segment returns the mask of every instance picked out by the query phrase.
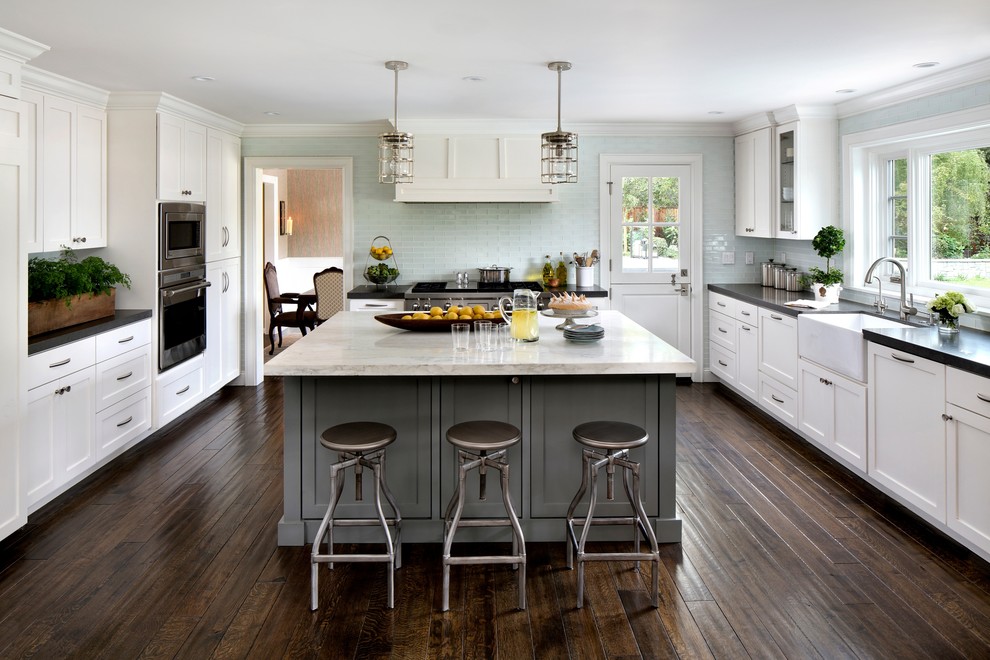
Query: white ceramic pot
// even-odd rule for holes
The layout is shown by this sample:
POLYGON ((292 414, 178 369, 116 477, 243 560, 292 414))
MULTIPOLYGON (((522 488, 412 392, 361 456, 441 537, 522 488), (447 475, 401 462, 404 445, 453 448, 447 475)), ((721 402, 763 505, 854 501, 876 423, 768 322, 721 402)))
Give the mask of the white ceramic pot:
POLYGON ((841 289, 841 284, 825 285, 817 282, 812 284, 812 291, 814 292, 816 301, 824 301, 830 303, 838 303, 841 289))

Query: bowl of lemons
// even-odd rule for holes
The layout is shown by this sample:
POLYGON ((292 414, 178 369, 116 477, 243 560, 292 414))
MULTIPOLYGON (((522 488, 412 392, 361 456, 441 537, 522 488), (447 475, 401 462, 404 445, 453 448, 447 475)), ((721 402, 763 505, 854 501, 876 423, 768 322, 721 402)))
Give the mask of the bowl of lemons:
POLYGON ((386 325, 404 330, 417 331, 449 331, 450 325, 457 323, 471 322, 481 320, 489 320, 496 324, 505 322, 498 310, 488 310, 480 305, 472 306, 466 305, 462 306, 452 305, 445 309, 437 306, 425 311, 376 315, 375 319, 386 325))

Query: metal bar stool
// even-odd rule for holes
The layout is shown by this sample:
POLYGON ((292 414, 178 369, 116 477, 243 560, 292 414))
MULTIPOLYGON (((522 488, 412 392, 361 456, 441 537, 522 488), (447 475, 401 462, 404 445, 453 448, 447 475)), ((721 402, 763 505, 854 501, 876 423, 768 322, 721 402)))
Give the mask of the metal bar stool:
POLYGON ((573 438, 583 446, 583 469, 581 485, 569 506, 566 517, 567 547, 567 567, 573 568, 574 553, 576 548, 578 567, 577 608, 583 608, 584 562, 609 560, 624 561, 635 561, 638 570, 640 560, 652 562, 652 606, 659 607, 659 551, 656 537, 642 503, 640 491, 639 463, 628 459, 629 450, 647 444, 649 435, 643 428, 623 422, 609 421, 596 421, 579 425, 573 429, 573 438), (591 553, 584 551, 588 535, 592 525, 633 525, 634 531, 634 552, 609 552, 591 553), (607 500, 614 500, 614 474, 616 465, 623 470, 623 484, 634 515, 625 517, 593 517, 598 493, 598 471, 605 466, 607 478, 607 500), (574 512, 588 489, 590 481, 590 499, 585 520, 575 520, 574 512), (650 545, 650 552, 640 552, 640 533, 646 537, 650 545), (575 525, 582 525, 580 539, 576 536, 575 525))
POLYGON ((443 582, 442 611, 449 611, 450 566, 472 564, 513 564, 518 570, 519 609, 526 609, 525 581, 526 573, 526 558, 525 543, 522 529, 509 497, 509 465, 503 460, 507 450, 520 441, 521 431, 511 424, 495 421, 471 421, 454 425, 447 431, 446 438, 457 450, 458 468, 455 492, 448 505, 444 516, 443 582), (512 555, 465 556, 451 557, 451 548, 454 536, 459 527, 483 527, 510 526, 512 531, 512 555), (468 472, 475 469, 479 471, 479 500, 486 500, 486 475, 488 467, 500 471, 502 499, 508 518, 462 518, 465 498, 466 478, 468 472))
POLYGON ((331 570, 335 562, 382 562, 388 564, 388 608, 394 608, 394 570, 401 566, 401 515, 385 479, 385 448, 396 439, 396 430, 387 424, 372 422, 351 422, 331 427, 323 432, 320 442, 326 448, 339 454, 338 461, 330 466, 330 486, 331 500, 313 543, 311 559, 311 610, 318 609, 318 563, 328 563, 331 570), (333 518, 343 490, 344 478, 339 473, 353 466, 355 477, 355 500, 363 501, 362 469, 366 467, 373 469, 374 499, 377 518, 333 518), (333 531, 335 526, 381 526, 385 535, 385 554, 341 554, 333 552, 333 531), (385 518, 381 503, 382 492, 392 510, 393 518, 385 518), (327 553, 321 555, 318 548, 327 535, 327 553), (395 528, 394 541, 389 529, 390 524, 395 528))

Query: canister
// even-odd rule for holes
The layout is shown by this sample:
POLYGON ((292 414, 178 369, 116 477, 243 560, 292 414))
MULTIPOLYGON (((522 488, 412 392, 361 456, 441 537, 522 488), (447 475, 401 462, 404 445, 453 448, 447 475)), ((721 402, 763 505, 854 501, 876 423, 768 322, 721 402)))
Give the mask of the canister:
POLYGON ((788 270, 784 264, 780 264, 778 268, 774 272, 774 289, 786 289, 786 275, 788 270))
POLYGON ((801 280, 801 273, 795 268, 791 269, 786 269, 786 290, 790 292, 796 292, 801 290, 800 282, 801 280))
POLYGON ((762 279, 762 286, 767 287, 775 287, 775 271, 781 267, 781 264, 774 263, 772 259, 771 259, 766 262, 761 263, 762 279))

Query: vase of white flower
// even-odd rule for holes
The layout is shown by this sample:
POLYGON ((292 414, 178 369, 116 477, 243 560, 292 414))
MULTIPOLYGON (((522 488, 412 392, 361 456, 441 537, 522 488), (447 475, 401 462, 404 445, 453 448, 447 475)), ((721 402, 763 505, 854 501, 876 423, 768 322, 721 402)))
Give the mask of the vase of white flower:
POLYGON ((936 323, 940 334, 947 335, 956 335, 959 331, 959 321, 961 316, 966 313, 976 312, 976 308, 967 300, 963 294, 953 291, 947 291, 928 302, 927 307, 936 323))

